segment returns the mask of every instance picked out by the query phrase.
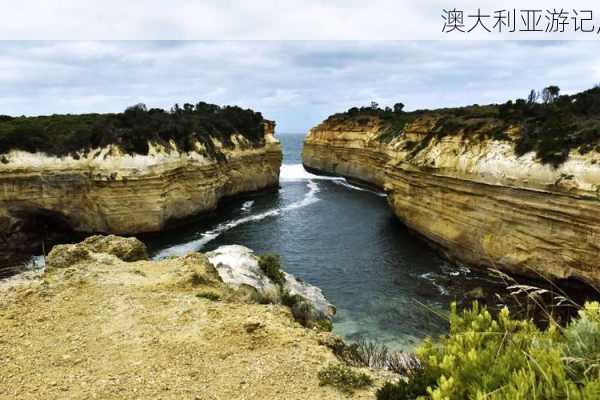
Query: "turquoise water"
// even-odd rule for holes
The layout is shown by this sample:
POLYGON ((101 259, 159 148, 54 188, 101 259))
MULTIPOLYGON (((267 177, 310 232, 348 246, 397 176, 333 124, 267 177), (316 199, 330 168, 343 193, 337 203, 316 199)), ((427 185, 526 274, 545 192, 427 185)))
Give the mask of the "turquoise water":
POLYGON ((239 244, 247 246, 259 253, 279 253, 283 259, 284 269, 321 288, 326 296, 338 308, 334 323, 334 331, 350 341, 363 338, 379 340, 394 348, 410 349, 426 336, 444 333, 447 329, 446 322, 436 314, 446 312, 450 300, 462 299, 464 292, 476 286, 488 285, 486 278, 468 270, 456 267, 441 258, 397 221, 387 206, 385 195, 346 184, 345 180, 316 176, 306 173, 301 165, 302 135, 280 135, 284 150, 284 164, 281 171, 280 189, 224 201, 215 217, 161 234, 146 240, 155 257, 181 254, 197 250, 208 251, 224 244, 239 244))

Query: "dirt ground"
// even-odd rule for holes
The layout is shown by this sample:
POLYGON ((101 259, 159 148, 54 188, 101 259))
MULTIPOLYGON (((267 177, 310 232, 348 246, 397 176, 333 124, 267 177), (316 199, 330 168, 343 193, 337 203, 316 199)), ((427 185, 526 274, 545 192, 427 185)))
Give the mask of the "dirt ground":
MULTIPOLYGON (((159 262, 143 261, 125 263, 114 257, 106 257, 100 262, 87 262, 71 268, 57 269, 30 279, 13 279, 0 284, 0 399, 330 399, 349 398, 335 388, 319 385, 317 375, 319 369, 336 359, 329 349, 318 342, 325 334, 305 329, 294 321, 286 306, 246 304, 220 285, 195 273, 194 259, 172 259, 159 262), (223 300, 213 301, 196 295, 208 290, 220 294, 223 300)), ((374 388, 353 393, 352 399, 374 399, 374 388)))

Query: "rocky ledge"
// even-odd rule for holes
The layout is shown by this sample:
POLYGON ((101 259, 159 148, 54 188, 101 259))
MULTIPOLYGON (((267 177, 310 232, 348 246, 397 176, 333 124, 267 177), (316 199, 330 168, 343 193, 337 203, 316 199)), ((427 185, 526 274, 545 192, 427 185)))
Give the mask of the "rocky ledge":
POLYGON ((18 252, 41 251, 40 244, 43 234, 51 238, 54 231, 130 234, 163 230, 168 225, 197 214, 215 210, 220 198, 277 186, 282 156, 281 147, 274 135, 274 123, 266 120, 263 124, 264 138, 253 143, 242 135, 232 134, 226 146, 216 138, 209 138, 210 150, 203 142, 195 141, 191 149, 183 151, 174 143, 148 143, 148 154, 127 153, 117 145, 111 144, 103 147, 60 156, 16 150, 3 154, 0 166, 0 249, 18 252))
MULTIPOLYGON (((477 107, 472 110, 461 109, 430 112, 400 113, 396 119, 403 121, 395 133, 390 121, 380 117, 384 110, 353 116, 348 113, 333 116, 310 131, 304 142, 303 163, 311 171, 338 175, 372 184, 387 192, 389 205, 400 220, 456 262, 474 266, 504 270, 518 274, 564 279, 573 278, 596 285, 600 284, 600 156, 593 143, 577 148, 561 148, 559 154, 551 153, 545 157, 559 159, 555 164, 542 162, 534 150, 516 154, 515 144, 529 140, 518 123, 511 122, 499 127, 498 115, 503 108, 477 107), (492 117, 468 116, 488 112, 492 117)), ((545 141, 539 140, 540 149, 547 148, 554 143, 551 138, 545 141)), ((547 107, 543 105, 518 105, 522 107, 547 107)), ((561 141, 568 133, 562 132, 561 141)))
MULTIPOLYGON (((21 275, 0 282, 0 397, 26 399, 52 398, 205 399, 259 398, 266 399, 338 399, 342 395, 335 388, 319 385, 318 372, 321 367, 337 360, 325 344, 331 342, 332 335, 317 328, 307 329, 299 323, 314 322, 313 317, 329 320, 335 311, 318 289, 287 274, 284 281, 278 283, 269 278, 258 265, 261 259, 242 246, 225 246, 205 255, 198 253, 156 261, 148 261, 144 245, 136 239, 94 236, 79 244, 55 246, 47 258, 47 270, 29 276, 21 275), (306 312, 302 317, 281 301, 291 294, 306 312)), ((372 398, 374 387, 356 393, 353 398, 372 398)))

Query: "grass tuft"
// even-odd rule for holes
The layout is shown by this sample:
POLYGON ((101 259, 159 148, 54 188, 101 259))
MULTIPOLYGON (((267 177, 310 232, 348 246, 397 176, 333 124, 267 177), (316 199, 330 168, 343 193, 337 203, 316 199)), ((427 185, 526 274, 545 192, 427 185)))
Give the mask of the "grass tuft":
POLYGON ((371 377, 364 373, 354 371, 350 368, 341 364, 331 364, 320 370, 318 374, 319 382, 321 386, 329 385, 335 387, 344 393, 351 394, 356 390, 372 386, 373 382, 371 377))
POLYGON ((215 292, 208 291, 204 291, 197 294, 196 295, 197 298, 202 298, 207 299, 211 301, 220 301, 221 299, 221 295, 215 292))

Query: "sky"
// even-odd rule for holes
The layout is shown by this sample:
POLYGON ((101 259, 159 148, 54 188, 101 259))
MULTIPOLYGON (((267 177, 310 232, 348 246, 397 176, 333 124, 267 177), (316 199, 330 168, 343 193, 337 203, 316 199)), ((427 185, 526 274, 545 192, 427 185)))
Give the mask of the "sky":
MULTIPOLYGON (((7 39, 217 39, 239 40, 260 39, 278 40, 287 39, 351 40, 380 39, 412 40, 417 39, 491 39, 532 39, 598 38, 599 35, 577 32, 572 24, 575 10, 594 11, 593 24, 598 27, 600 17, 597 0, 526 0, 496 0, 492 1, 472 0, 434 1, 411 0, 198 0, 20 0, 3 2, 0 38, 7 39), (501 35, 478 29, 466 34, 445 35, 442 31, 444 10, 463 11, 465 24, 468 30, 474 19, 469 17, 481 10, 480 14, 489 16, 487 24, 493 26, 495 10, 563 10, 569 14, 566 20, 570 24, 564 31, 545 34, 545 30, 535 33, 519 31, 501 35)), ((543 25, 546 21, 545 14, 540 18, 543 25)), ((513 20, 519 21, 520 11, 513 20)))
POLYGON ((543 42, 523 41, 183 41, 4 41, 0 43, 0 114, 17 115, 41 115, 59 113, 115 112, 140 102, 152 107, 170 108, 174 104, 209 102, 224 105, 237 105, 262 112, 265 117, 277 121, 277 133, 303 133, 331 114, 375 101, 383 106, 403 102, 408 110, 462 105, 495 103, 525 97, 531 88, 540 89, 551 84, 559 85, 563 93, 572 93, 589 88, 600 82, 600 45, 593 41, 543 42))

